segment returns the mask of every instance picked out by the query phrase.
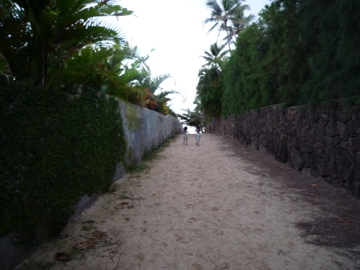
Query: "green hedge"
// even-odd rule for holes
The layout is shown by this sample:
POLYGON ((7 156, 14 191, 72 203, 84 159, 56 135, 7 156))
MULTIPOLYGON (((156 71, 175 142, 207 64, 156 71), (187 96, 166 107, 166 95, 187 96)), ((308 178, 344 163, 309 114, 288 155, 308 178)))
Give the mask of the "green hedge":
POLYGON ((286 107, 290 106, 310 104, 314 109, 320 103, 345 98, 357 99, 360 91, 360 24, 359 20, 360 0, 349 0, 345 1, 335 0, 273 0, 261 13, 258 21, 248 27, 238 35, 236 47, 224 69, 223 76, 223 97, 222 117, 236 116, 274 104, 282 104, 286 107))
POLYGON ((121 117, 116 100, 89 90, 83 90, 81 95, 76 97, 59 90, 47 90, 40 88, 30 88, 24 85, 12 83, 10 84, 3 80, 0 83, 0 115, 1 119, 0 132, 1 145, 0 156, 0 237, 13 232, 19 233, 19 245, 32 245, 47 238, 55 236, 62 230, 74 212, 75 207, 80 198, 85 194, 90 195, 105 191, 111 184, 115 169, 116 163, 123 160, 126 149, 121 117))

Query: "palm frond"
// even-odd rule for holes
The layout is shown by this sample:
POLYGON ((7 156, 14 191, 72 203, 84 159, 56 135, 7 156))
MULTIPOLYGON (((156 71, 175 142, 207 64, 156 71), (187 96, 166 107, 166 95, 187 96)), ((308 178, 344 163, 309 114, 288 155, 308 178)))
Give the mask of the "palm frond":
POLYGON ((0 74, 9 74, 11 73, 9 64, 8 62, 2 53, 0 53, 0 74))

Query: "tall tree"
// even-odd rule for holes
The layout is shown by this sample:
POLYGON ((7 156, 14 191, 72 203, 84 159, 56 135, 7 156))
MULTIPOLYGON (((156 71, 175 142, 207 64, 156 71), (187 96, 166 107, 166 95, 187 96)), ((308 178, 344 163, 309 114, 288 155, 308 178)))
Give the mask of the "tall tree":
POLYGON ((251 14, 247 16, 246 17, 244 13, 247 8, 249 7, 246 5, 242 5, 244 6, 241 6, 240 10, 234 17, 230 18, 231 22, 231 26, 230 24, 228 28, 229 30, 229 36, 225 37, 225 39, 229 42, 235 42, 238 36, 241 32, 245 30, 245 29, 249 24, 255 17, 251 14))
POLYGON ((310 0, 275 0, 264 9, 258 22, 248 27, 238 37, 236 47, 225 67, 223 73, 223 99, 222 116, 237 115, 272 104, 281 103, 287 106, 295 105, 310 104, 315 107, 321 102, 342 98, 348 98, 352 102, 358 102, 359 98, 360 78, 359 74, 360 68, 360 38, 358 34, 360 30, 360 25, 353 10, 359 10, 360 4, 359 0, 350 0, 345 3, 334 0, 320 0, 315 2, 310 0))
POLYGON ((0 74, 10 74, 10 70, 9 65, 7 61, 3 55, 3 54, 0 53, 0 74))
POLYGON ((192 111, 189 109, 185 110, 182 110, 186 113, 180 114, 178 114, 179 119, 183 121, 184 124, 195 127, 203 128, 205 123, 204 122, 204 117, 201 112, 195 109, 196 110, 192 111))
POLYGON ((216 43, 215 43, 210 46, 210 51, 205 51, 205 55, 203 57, 206 61, 206 63, 202 66, 204 67, 211 66, 215 66, 219 68, 221 70, 223 70, 223 66, 225 62, 225 57, 228 51, 224 51, 224 46, 225 48, 226 44, 224 44, 220 46, 216 43))
POLYGON ((242 28, 240 26, 246 25, 252 17, 244 17, 244 10, 248 9, 248 5, 244 5, 240 4, 245 0, 220 0, 219 4, 217 0, 207 0, 206 5, 211 11, 211 17, 206 19, 205 19, 204 23, 213 23, 213 25, 210 29, 209 32, 215 29, 215 28, 219 28, 219 35, 222 31, 226 31, 226 36, 228 47, 230 52, 231 48, 230 46, 232 38, 234 37, 236 32, 242 28))
POLYGON ((197 87, 197 93, 198 99, 201 104, 201 111, 204 115, 204 116, 208 118, 221 116, 222 112, 222 100, 223 90, 222 92, 223 85, 222 72, 217 66, 213 65, 208 68, 204 68, 200 70, 199 75, 199 81, 197 87))
POLYGON ((118 44, 116 43, 111 46, 104 46, 98 45, 87 46, 82 49, 76 54, 70 58, 64 61, 64 68, 56 69, 52 70, 54 74, 50 73, 50 77, 54 77, 56 73, 61 84, 70 84, 74 83, 86 86, 110 95, 115 96, 139 105, 144 105, 145 90, 130 86, 131 82, 136 80, 140 75, 142 71, 136 60, 136 48, 132 48, 126 43, 118 44))
POLYGON ((269 45, 268 39, 264 32, 266 27, 256 24, 252 24, 239 36, 236 44, 236 48, 229 59, 224 69, 223 76, 224 81, 223 86, 223 97, 222 116, 227 117, 233 115, 238 115, 246 112, 252 109, 256 109, 267 104, 273 104, 275 92, 278 87, 274 85, 273 81, 277 71, 276 62, 268 57, 269 45))
POLYGON ((306 56, 309 69, 307 78, 301 88, 301 92, 302 102, 309 102, 316 104, 321 100, 327 100, 350 97, 359 95, 360 85, 360 24, 359 19, 360 5, 360 1, 356 0, 341 1, 331 0, 327 1, 323 0, 314 1, 306 0, 301 0, 301 20, 299 21, 302 32, 302 39, 303 45, 306 49, 306 56))
POLYGON ((222 72, 227 61, 228 60, 226 56, 228 50, 224 50, 226 44, 219 46, 216 42, 210 46, 210 51, 205 51, 205 55, 203 57, 206 61, 199 73, 199 81, 197 87, 197 95, 196 100, 198 111, 202 113, 209 118, 219 116, 221 115, 222 93, 222 72))

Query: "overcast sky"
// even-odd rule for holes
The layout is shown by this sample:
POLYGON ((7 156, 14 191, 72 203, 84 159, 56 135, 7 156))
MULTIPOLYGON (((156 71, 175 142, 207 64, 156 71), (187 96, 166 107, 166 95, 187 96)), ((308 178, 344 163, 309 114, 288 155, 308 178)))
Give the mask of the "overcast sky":
MULTIPOLYGON (((212 24, 204 25, 204 20, 210 16, 210 11, 206 6, 206 0, 120 0, 120 5, 126 8, 135 11, 133 15, 122 17, 118 19, 119 26, 125 39, 133 46, 137 46, 141 56, 151 55, 147 62, 152 72, 153 76, 165 74, 169 73, 172 77, 164 82, 161 87, 167 90, 178 90, 182 95, 171 95, 170 108, 177 113, 183 113, 182 109, 194 109, 193 103, 196 93, 196 88, 198 81, 198 73, 204 62, 202 58, 204 51, 209 51, 210 45, 216 42, 217 34, 217 29, 212 33, 207 33, 212 24)), ((250 9, 249 13, 256 15, 263 9, 265 5, 270 3, 270 0, 246 0, 243 4, 249 5, 250 9)))

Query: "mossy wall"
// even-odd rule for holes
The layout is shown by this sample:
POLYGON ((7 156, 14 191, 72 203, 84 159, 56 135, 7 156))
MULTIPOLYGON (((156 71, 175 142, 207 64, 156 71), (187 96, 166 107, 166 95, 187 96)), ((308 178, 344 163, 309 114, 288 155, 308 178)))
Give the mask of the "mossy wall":
MULTIPOLYGON (((125 167, 130 167, 140 162, 144 156, 157 148, 169 138, 175 134, 181 132, 182 126, 181 122, 176 118, 170 115, 164 115, 151 110, 118 100, 119 102, 119 106, 123 120, 125 136, 127 143, 127 148, 125 162, 125 167)), ((119 163, 118 170, 119 172, 124 171, 119 163)), ((122 176, 120 173, 117 178, 122 176)))
POLYGON ((112 182, 120 178, 130 166, 139 162, 145 153, 157 147, 165 140, 179 131, 181 124, 176 118, 125 103, 119 100, 76 85, 69 85, 61 89, 30 88, 22 84, 12 83, 0 77, 0 138, 1 142, 0 157, 0 238, 0 269, 12 269, 26 257, 34 246, 51 237, 57 236, 72 217, 78 214, 100 194, 108 189, 112 182))

